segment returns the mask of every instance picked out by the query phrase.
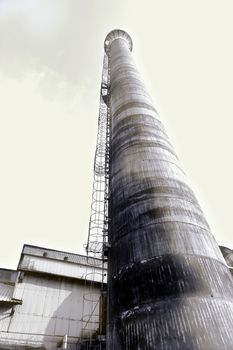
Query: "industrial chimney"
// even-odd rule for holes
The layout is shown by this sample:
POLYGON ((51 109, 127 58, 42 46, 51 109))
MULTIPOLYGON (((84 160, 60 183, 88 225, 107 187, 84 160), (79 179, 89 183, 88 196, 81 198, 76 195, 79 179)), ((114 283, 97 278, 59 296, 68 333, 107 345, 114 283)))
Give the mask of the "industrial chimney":
POLYGON ((185 175, 180 166, 175 152, 167 136, 165 129, 135 66, 132 56, 132 41, 129 35, 121 30, 112 30, 105 39, 105 50, 108 57, 108 65, 110 77, 109 97, 110 119, 109 222, 109 245, 108 310, 108 350, 143 350, 210 349, 214 350, 233 349, 233 285, 231 275, 192 190, 189 186, 185 175))

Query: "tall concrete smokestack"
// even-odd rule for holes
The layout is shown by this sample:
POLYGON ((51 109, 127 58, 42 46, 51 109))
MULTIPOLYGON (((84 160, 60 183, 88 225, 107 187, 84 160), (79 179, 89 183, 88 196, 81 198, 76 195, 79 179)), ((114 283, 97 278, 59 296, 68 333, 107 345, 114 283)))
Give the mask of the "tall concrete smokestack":
POLYGON ((169 350, 184 349, 188 350, 233 349, 233 287, 232 278, 220 251, 197 201, 189 186, 155 108, 135 66, 131 53, 132 41, 129 35, 121 30, 114 30, 107 35, 105 42, 105 50, 109 58, 110 80, 109 103, 111 115, 110 166, 109 209, 109 242, 111 246, 109 256, 109 303, 108 350, 131 350, 144 349, 169 350))

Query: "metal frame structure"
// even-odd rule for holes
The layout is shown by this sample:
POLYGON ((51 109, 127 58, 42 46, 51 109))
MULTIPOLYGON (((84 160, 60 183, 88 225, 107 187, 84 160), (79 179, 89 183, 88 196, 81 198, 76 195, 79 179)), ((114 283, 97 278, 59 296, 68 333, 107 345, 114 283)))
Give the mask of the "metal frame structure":
POLYGON ((104 55, 103 66, 102 79, 100 95, 98 126, 97 141, 94 162, 94 171, 93 188, 90 219, 89 223, 88 242, 86 248, 87 255, 99 258, 102 258, 103 248, 103 231, 104 233, 106 228, 107 212, 108 189, 109 145, 109 118, 108 97, 109 75, 107 55, 104 55))
POLYGON ((96 349, 103 349, 104 337, 106 321, 106 273, 105 275, 107 261, 106 256, 108 229, 108 196, 109 174, 109 150, 110 128, 110 113, 108 105, 109 89, 110 78, 108 64, 108 58, 105 53, 103 63, 102 80, 101 84, 99 108, 98 127, 96 148, 94 160, 94 172, 91 211, 89 224, 88 237, 86 248, 87 258, 92 257, 99 258, 102 270, 102 276, 101 297, 95 290, 96 271, 93 268, 93 272, 86 275, 85 282, 85 286, 89 285, 89 292, 84 294, 83 300, 82 331, 82 338, 81 342, 85 345, 85 349, 89 349, 93 348, 96 341, 97 334, 93 331, 98 329, 98 333, 99 341, 96 349), (86 310, 86 304, 90 306, 86 310))

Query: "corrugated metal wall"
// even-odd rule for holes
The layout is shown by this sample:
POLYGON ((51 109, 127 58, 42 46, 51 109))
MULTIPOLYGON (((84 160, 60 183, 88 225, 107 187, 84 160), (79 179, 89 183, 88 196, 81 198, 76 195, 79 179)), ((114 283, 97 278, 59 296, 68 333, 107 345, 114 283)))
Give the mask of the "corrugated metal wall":
MULTIPOLYGON (((53 251, 53 256, 48 257, 41 254, 34 254, 35 250, 26 253, 24 249, 19 266, 19 278, 15 285, 12 283, 8 284, 0 283, 0 295, 9 303, 6 305, 0 302, 0 348, 4 346, 9 346, 13 349, 16 344, 23 347, 27 345, 33 347, 40 346, 50 350, 57 349, 64 336, 68 335, 68 349, 78 349, 76 344, 80 337, 83 325, 82 320, 83 314, 91 314, 93 305, 92 301, 88 299, 90 292, 90 281, 88 281, 89 276, 96 281, 91 284, 91 292, 97 299, 100 295, 100 276, 101 270, 97 268, 98 263, 93 258, 92 266, 84 265, 85 257, 78 258, 74 256, 73 262, 68 262, 63 260, 62 253, 58 256, 53 251), (17 305, 11 304, 11 299, 16 300, 23 301, 22 305, 17 305), (87 300, 83 303, 85 295, 87 300)), ((91 326, 94 333, 99 325, 96 323, 91 326)), ((94 314, 99 312, 98 307, 94 314)))
MULTIPOLYGON (((86 279, 89 275, 92 276, 93 272, 93 267, 85 265, 73 263, 69 263, 69 262, 50 259, 46 259, 42 257, 38 257, 30 256, 25 255, 22 260, 20 264, 20 269, 29 271, 40 272, 56 275, 64 276, 73 278, 86 279)), ((95 267, 95 282, 102 282, 102 271, 101 267, 95 267)))

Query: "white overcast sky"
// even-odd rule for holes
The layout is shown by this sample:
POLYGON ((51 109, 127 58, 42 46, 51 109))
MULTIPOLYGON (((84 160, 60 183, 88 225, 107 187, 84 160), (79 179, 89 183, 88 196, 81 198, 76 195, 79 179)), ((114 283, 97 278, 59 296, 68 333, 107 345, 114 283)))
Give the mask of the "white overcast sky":
POLYGON ((233 248, 232 216, 233 180, 232 153, 233 147, 232 127, 233 107, 232 99, 233 75, 233 20, 233 0, 141 0, 0 0, 0 218, 1 243, 0 248, 0 267, 15 269, 24 243, 84 254, 83 246, 86 242, 87 237, 92 185, 92 175, 97 126, 98 106, 104 38, 111 29, 120 28, 128 31, 134 42, 133 54, 137 65, 167 129, 168 133, 216 238, 219 243, 233 248))

